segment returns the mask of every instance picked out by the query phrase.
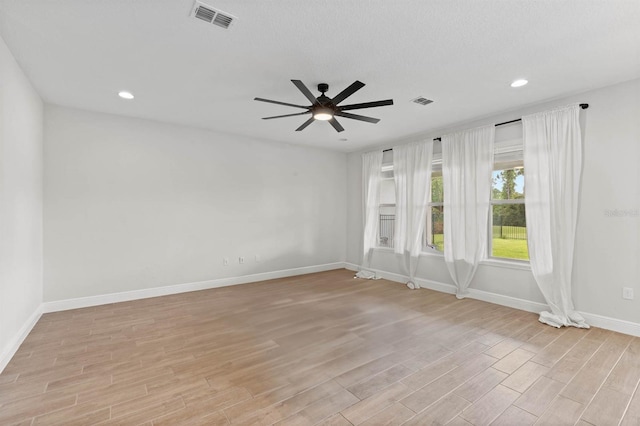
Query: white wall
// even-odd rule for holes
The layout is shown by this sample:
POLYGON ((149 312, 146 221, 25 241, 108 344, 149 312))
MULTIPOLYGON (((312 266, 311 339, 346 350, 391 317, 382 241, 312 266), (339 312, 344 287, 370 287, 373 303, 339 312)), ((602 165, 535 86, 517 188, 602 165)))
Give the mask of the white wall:
POLYGON ((640 323, 640 92, 640 79, 589 93, 584 98, 591 106, 586 114, 582 186, 574 268, 575 303, 580 310, 640 323), (635 300, 631 301, 621 299, 623 286, 634 288, 635 300), (632 215, 621 217, 608 216, 606 210, 631 210, 632 215))
POLYGON ((0 371, 37 317, 37 311, 42 301, 42 114, 43 107, 42 102, 19 67, 2 39, 0 37, 0 371))
POLYGON ((285 144, 271 143, 197 129, 48 105, 45 109, 45 141, 44 172, 45 176, 44 219, 45 229, 44 300, 54 301, 150 288, 344 261, 346 242, 346 154, 285 144), (230 257, 231 265, 223 266, 224 256, 230 257), (238 256, 245 256, 245 264, 238 265, 238 256))
MULTIPOLYGON (((519 118, 524 114, 540 111, 556 106, 577 102, 590 104, 590 108, 581 112, 584 151, 583 174, 575 256, 573 291, 576 308, 583 312, 640 323, 640 167, 640 79, 502 114, 416 137, 432 138, 451 131, 519 118), (635 288, 636 300, 622 300, 623 286, 635 288), (627 216, 608 216, 606 210, 626 211, 627 216)), ((476 289, 535 302, 544 302, 530 271, 497 266, 486 263, 480 266, 470 287, 476 289)), ((348 159, 348 219, 347 262, 361 264, 362 215, 361 206, 361 153, 351 153, 348 159)), ((447 284, 452 284, 442 256, 423 255, 416 276, 447 284)), ((404 273, 400 260, 390 250, 377 250, 373 257, 372 268, 395 273, 404 273)), ((388 144, 386 148, 407 141, 395 141, 388 144)))

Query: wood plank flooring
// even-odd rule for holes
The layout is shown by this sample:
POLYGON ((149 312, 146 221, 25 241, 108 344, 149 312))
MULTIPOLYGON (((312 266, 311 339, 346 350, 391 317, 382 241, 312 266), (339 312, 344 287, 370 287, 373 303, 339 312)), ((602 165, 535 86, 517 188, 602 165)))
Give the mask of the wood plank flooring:
POLYGON ((351 271, 339 270, 264 282, 75 310, 43 315, 0 377, 0 425, 260 425, 551 425, 640 425, 640 339, 600 329, 552 328, 537 322, 537 315, 475 300, 457 300, 454 296, 427 290, 409 290, 405 286, 383 280, 371 281, 353 279, 351 271))

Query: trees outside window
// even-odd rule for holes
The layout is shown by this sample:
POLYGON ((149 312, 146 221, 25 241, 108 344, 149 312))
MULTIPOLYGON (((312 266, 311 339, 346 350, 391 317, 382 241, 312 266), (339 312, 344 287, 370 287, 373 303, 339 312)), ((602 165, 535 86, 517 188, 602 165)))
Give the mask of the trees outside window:
POLYGON ((444 208, 443 204, 444 198, 442 177, 441 170, 432 172, 431 185, 431 199, 427 213, 425 233, 425 246, 427 249, 436 250, 439 252, 444 252, 444 208))
POLYGON ((491 214, 492 237, 490 241, 491 247, 491 257, 525 260, 529 260, 527 245, 526 221, 525 210, 524 169, 520 160, 514 166, 493 171, 491 214))

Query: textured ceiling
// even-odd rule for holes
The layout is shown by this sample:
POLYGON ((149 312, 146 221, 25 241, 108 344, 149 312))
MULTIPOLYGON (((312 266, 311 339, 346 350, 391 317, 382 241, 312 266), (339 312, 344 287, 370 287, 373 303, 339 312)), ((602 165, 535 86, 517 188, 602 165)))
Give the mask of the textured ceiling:
POLYGON ((309 2, 297 0, 204 0, 207 4, 239 17, 229 31, 189 18, 193 0, 0 0, 0 34, 44 100, 55 104, 194 126, 264 139, 352 151, 525 105, 630 79, 640 77, 640 0, 484 0, 402 0, 330 0, 309 2), (257 96, 297 104, 308 103, 289 80, 300 79, 315 92, 317 83, 328 82, 332 97, 356 79, 367 84, 344 103, 354 103, 392 98, 396 105, 353 112, 382 119, 377 125, 340 118, 346 130, 338 134, 327 122, 315 122, 302 132, 293 131, 305 120, 304 116, 265 121, 260 117, 299 112, 293 108, 252 101, 257 96), (515 78, 527 78, 531 84, 517 90, 508 86, 515 78), (135 93, 135 101, 123 101, 115 95, 122 89, 135 93), (423 107, 409 101, 420 95, 436 101, 423 107))

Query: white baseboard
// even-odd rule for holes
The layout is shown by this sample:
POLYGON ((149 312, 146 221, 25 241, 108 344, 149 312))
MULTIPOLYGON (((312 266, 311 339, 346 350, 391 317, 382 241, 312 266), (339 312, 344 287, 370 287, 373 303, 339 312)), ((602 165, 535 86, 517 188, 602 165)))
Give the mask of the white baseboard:
POLYGON ((517 309, 538 314, 543 311, 549 310, 548 305, 541 303, 499 294, 475 289, 469 288, 469 297, 471 298, 488 302, 517 309))
POLYGON ((579 312, 585 319, 587 323, 593 326, 635 336, 640 337, 640 324, 632 322, 594 314, 582 312, 579 312))
POLYGON ((347 262, 343 262, 343 265, 345 269, 358 272, 361 269, 359 265, 347 262))
POLYGON ((36 308, 36 309, 24 324, 12 340, 11 339, 4 349, 3 347, 0 355, 0 374, 2 372, 33 328, 43 313, 42 304, 36 308))
POLYGON ((336 262, 328 264, 317 265, 269 272, 233 277, 159 287, 116 293, 55 301, 44 303, 42 312, 47 313, 114 303, 155 297, 209 289, 268 280, 287 277, 344 268, 344 262, 336 262))
MULTIPOLYGON (((548 305, 541 303, 485 291, 469 288, 469 298, 480 300, 529 312, 538 313, 549 309, 548 305)), ((601 328, 626 334, 640 337, 640 324, 624 320, 583 312, 579 312, 590 325, 601 328)), ((419 278, 415 278, 415 283, 420 287, 451 294, 455 294, 455 286, 448 284, 419 278)), ((370 268, 365 268, 375 273, 377 277, 400 283, 406 283, 410 277, 404 275, 370 268)), ((354 271, 358 271, 360 266, 350 263, 345 263, 345 268, 354 271)))
MULTIPOLYGON (((420 288, 424 288, 451 294, 455 294, 455 286, 421 278, 416 277, 415 282, 420 288)), ((410 277, 400 274, 372 268, 364 268, 367 270, 375 273, 377 278, 382 278, 387 280, 405 284, 410 277)), ((355 264, 345 262, 345 269, 354 271, 358 271, 362 268, 355 264)))

